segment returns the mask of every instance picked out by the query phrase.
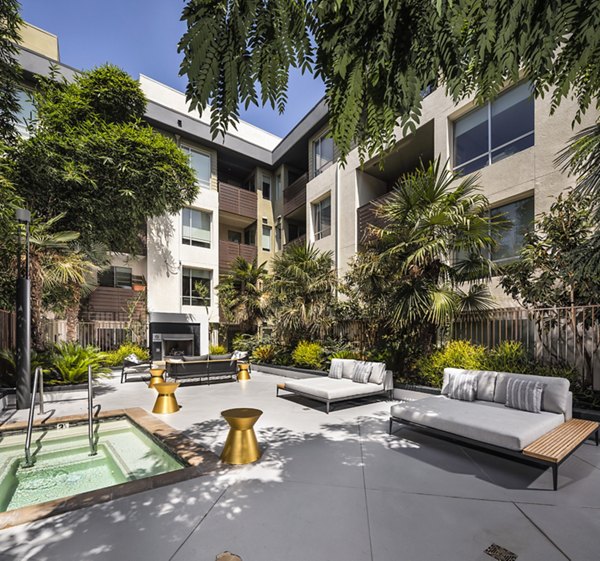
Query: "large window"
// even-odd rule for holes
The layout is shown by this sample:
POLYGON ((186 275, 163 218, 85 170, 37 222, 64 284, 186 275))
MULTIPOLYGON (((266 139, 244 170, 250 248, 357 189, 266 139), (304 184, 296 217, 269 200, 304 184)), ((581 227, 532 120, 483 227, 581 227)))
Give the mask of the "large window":
POLYGON ((211 172, 211 158, 209 154, 195 150, 187 146, 182 146, 183 151, 188 154, 191 167, 194 169, 196 176, 197 182, 201 187, 210 188, 211 172))
POLYGON ((271 234, 272 230, 271 226, 266 225, 262 225, 262 249, 265 251, 271 251, 271 234))
POLYGON ((132 282, 133 278, 132 273, 132 269, 128 267, 122 267, 114 266, 103 271, 98 274, 98 282, 99 286, 125 288, 132 288, 132 282))
POLYGON ((468 174, 534 145, 534 104, 529 81, 509 90, 490 103, 471 112, 455 121, 454 126, 454 168, 468 174))
POLYGON ((534 215, 534 197, 530 197, 492 209, 490 213, 492 217, 500 215, 511 223, 510 228, 499 234, 496 239, 497 245, 491 256, 494 261, 500 263, 505 263, 513 260, 518 257, 519 252, 523 245, 524 237, 525 233, 530 230, 533 223, 534 215))
POLYGON ((314 233, 315 240, 321 239, 331 234, 331 198, 328 197, 312 205, 314 233))
POLYGON ((19 110, 16 115, 16 127, 18 132, 24 137, 28 137, 29 135, 28 125, 37 118, 37 111, 33 102, 31 93, 24 90, 17 90, 17 98, 19 105, 19 110))
POLYGON ((262 174, 262 195, 263 199, 271 200, 271 177, 268 175, 262 174))
POLYGON ((211 271, 200 269, 193 269, 184 267, 182 271, 182 304, 192 306, 211 306, 211 271))
POLYGON ((182 244, 197 246, 199 247, 210 248, 211 244, 211 215, 210 213, 189 208, 184 208, 182 212, 182 244))
POLYGON ((319 174, 334 161, 334 146, 333 139, 326 135, 330 133, 326 133, 318 139, 313 142, 314 172, 315 176, 319 174))

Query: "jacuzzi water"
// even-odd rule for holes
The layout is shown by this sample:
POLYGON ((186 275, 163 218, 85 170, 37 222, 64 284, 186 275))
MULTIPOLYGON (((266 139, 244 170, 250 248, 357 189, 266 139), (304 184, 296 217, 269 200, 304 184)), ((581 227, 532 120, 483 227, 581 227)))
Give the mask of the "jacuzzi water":
POLYGON ((33 432, 31 450, 35 464, 31 467, 25 467, 24 452, 25 433, 4 434, 0 440, 0 512, 53 500, 113 485, 184 468, 183 462, 163 448, 149 436, 126 419, 100 421, 95 426, 95 437, 97 444, 97 455, 90 456, 87 424, 50 427, 33 432))

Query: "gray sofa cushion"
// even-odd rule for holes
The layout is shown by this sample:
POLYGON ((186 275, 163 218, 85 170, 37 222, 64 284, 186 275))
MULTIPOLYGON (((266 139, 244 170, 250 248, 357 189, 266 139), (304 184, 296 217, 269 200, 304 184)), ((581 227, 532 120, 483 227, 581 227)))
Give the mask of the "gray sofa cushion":
POLYGON ((353 378, 351 379, 355 382, 365 384, 369 382, 369 378, 371 374, 372 367, 372 363, 363 361, 356 361, 354 367, 353 378))
POLYGON ((213 354, 209 355, 210 360, 228 360, 232 358, 232 353, 226 353, 228 354, 223 354, 217 355, 219 354, 213 354))
POLYGON ((377 384, 383 384, 385 379, 386 371, 385 364, 380 362, 371 362, 371 373, 369 378, 369 382, 377 384))
POLYGON ((521 450, 543 435, 564 422, 564 415, 543 411, 539 414, 508 408, 503 404, 484 401, 467 402, 449 399, 445 396, 433 396, 408 403, 403 403, 392 406, 391 415, 396 418, 489 444, 512 450, 521 450))
POLYGON ((494 395, 496 383, 497 373, 489 371, 468 370, 456 368, 444 368, 444 378, 441 395, 447 395, 450 376, 451 374, 468 373, 478 377, 477 386, 477 395, 475 399, 485 401, 494 401, 494 395))
POLYGON ((343 371, 343 363, 338 359, 331 359, 331 363, 328 376, 334 379, 341 379, 343 371))
POLYGON ((342 377, 346 379, 352 380, 354 372, 354 366, 357 361, 352 359, 335 359, 342 363, 342 377))
POLYGON ((345 379, 338 380, 327 377, 320 378, 297 380, 290 380, 285 382, 285 388, 293 391, 297 391, 318 398, 328 400, 362 396, 379 393, 383 390, 381 385, 366 383, 358 383, 345 379))
POLYGON ((188 356, 183 356, 182 359, 185 362, 190 362, 205 361, 209 359, 209 354, 204 354, 206 355, 188 356))
POLYGON ((542 410, 566 415, 568 411, 569 395, 569 390, 570 382, 564 378, 549 377, 498 372, 497 374, 496 389, 494 396, 494 401, 502 404, 506 404, 506 389, 508 380, 512 378, 518 378, 541 383, 545 386, 542 396, 542 410))
POLYGON ((466 401, 474 401, 476 397, 478 377, 465 373, 453 374, 450 377, 450 381, 448 391, 448 398, 455 399, 466 401))
POLYGON ((516 378, 510 378, 507 383, 507 393, 506 406, 512 408, 539 414, 541 410, 542 394, 544 387, 540 382, 528 381, 516 378))

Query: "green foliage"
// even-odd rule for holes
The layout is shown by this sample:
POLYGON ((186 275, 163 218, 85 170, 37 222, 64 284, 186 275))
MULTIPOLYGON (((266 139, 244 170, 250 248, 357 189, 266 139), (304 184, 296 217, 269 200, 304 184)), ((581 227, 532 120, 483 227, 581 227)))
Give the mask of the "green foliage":
POLYGON ((212 354, 219 355, 226 354, 227 352, 227 348, 221 345, 210 345, 209 348, 209 353, 212 354))
POLYGON ((255 348, 251 356, 252 362, 259 363, 272 363, 275 358, 276 353, 275 348, 272 344, 263 344, 255 348))
MULTIPOLYGON (((16 384, 16 359, 15 352, 9 349, 0 350, 0 386, 5 387, 14 388, 16 384)), ((39 365, 47 374, 48 364, 48 354, 44 352, 38 352, 32 349, 30 356, 30 364, 32 373, 39 365)))
POLYGON ((356 351, 345 349, 347 350, 341 350, 333 353, 329 356, 329 360, 337 358, 338 359, 348 359, 359 360, 363 357, 356 351))
POLYGON ((525 235, 524 244, 520 252, 519 259, 504 269, 500 284, 508 294, 528 307, 557 307, 597 304, 600 299, 600 274, 590 269, 590 263, 597 259, 594 239, 598 236, 598 225, 591 212, 592 199, 571 192, 566 195, 561 194, 551 206, 550 211, 539 215, 536 220, 535 229, 525 235))
POLYGON ((19 13, 20 6, 18 0, 3 0, 0 4, 0 155, 2 151, 2 142, 14 143, 18 136, 15 129, 15 115, 18 109, 17 87, 21 79, 21 72, 17 61, 18 51, 19 28, 22 23, 19 13))
POLYGON ((528 355, 525 348, 521 342, 515 341, 504 341, 487 352, 482 362, 481 366, 483 370, 487 370, 501 372, 527 373, 531 365, 530 357, 528 355))
POLYGON ((103 364, 109 367, 114 367, 122 365, 125 358, 133 353, 141 361, 147 361, 150 357, 148 350, 130 342, 128 342, 123 344, 116 350, 104 353, 103 364))
POLYGON ((64 342, 58 344, 53 348, 49 358, 50 367, 53 375, 49 383, 54 384, 77 384, 87 382, 88 366, 92 366, 92 373, 95 378, 110 373, 110 369, 103 366, 106 360, 105 353, 100 352, 97 348, 90 346, 85 347, 77 343, 64 342))
POLYGON ((293 364, 298 367, 319 370, 323 369, 324 365, 324 356, 323 347, 318 342, 300 341, 297 345, 292 354, 293 364))
POLYGON ((39 124, 30 137, 22 141, 9 152, 11 178, 19 195, 26 199, 39 216, 47 218, 64 212, 63 227, 81 232, 80 241, 86 248, 100 242, 112 249, 132 253, 140 252, 140 234, 149 218, 156 217, 150 227, 160 231, 162 216, 177 212, 197 195, 198 188, 187 157, 172 140, 157 132, 140 120, 145 106, 145 100, 138 83, 122 71, 112 66, 104 66, 78 75, 71 84, 50 79, 42 81, 40 92, 35 97, 39 115, 39 124))
POLYGON ((421 117, 422 92, 443 76, 448 94, 456 101, 472 94, 479 100, 492 99, 508 80, 519 81, 523 69, 531 76, 535 96, 551 95, 551 111, 572 95, 579 105, 575 120, 600 98, 600 0, 574 2, 570 0, 495 2, 479 0, 430 1, 410 0, 358 0, 350 2, 323 0, 275 0, 268 2, 201 1, 189 0, 182 16, 188 27, 178 46, 183 55, 181 73, 188 77, 187 96, 200 111, 211 104, 211 129, 216 136, 238 121, 240 105, 267 103, 282 112, 286 103, 290 67, 315 74, 324 81, 333 138, 344 156, 357 141, 362 156, 390 149, 397 121, 407 130, 421 117))

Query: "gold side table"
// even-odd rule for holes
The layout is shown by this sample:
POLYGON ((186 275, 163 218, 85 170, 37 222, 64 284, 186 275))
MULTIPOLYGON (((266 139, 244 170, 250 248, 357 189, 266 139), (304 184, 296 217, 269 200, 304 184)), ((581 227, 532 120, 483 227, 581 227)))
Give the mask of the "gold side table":
POLYGON ((249 371, 250 364, 248 363, 239 363, 238 366, 238 370, 237 379, 238 381, 249 380, 251 379, 249 371))
POLYGON ((262 414, 261 410, 250 408, 235 408, 220 412, 230 426, 230 430, 226 440, 224 448, 221 454, 221 461, 228 464, 233 464, 237 465, 251 463, 256 461, 261 457, 261 453, 253 427, 262 414))
POLYGON ((179 411, 180 407, 176 399, 175 394, 176 389, 180 386, 180 382, 163 382, 161 383, 155 383, 154 388, 158 391, 158 396, 154 405, 152 412, 158 414, 171 414, 179 411))
POLYGON ((165 370, 162 368, 151 368, 150 371, 151 376, 150 381, 148 385, 149 388, 153 388, 156 384, 165 382, 163 377, 165 370))

